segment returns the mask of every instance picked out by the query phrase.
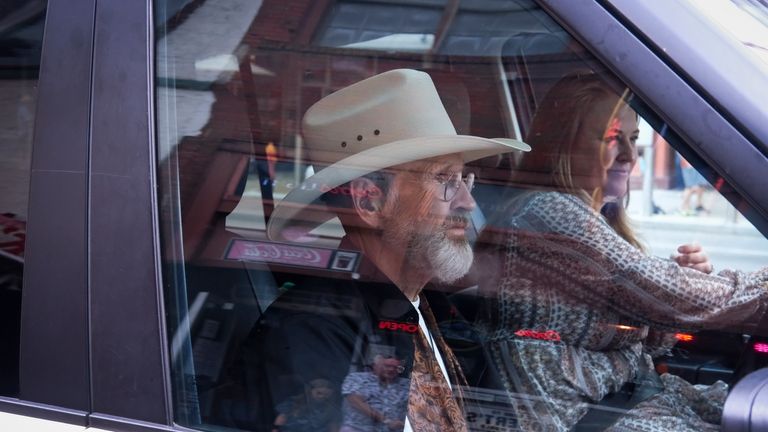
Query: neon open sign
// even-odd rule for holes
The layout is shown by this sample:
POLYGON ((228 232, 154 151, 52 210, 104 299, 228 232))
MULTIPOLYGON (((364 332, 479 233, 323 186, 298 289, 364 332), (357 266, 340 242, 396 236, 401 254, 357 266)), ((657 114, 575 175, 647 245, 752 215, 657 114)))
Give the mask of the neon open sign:
POLYGON ((383 320, 379 322, 379 329, 395 331, 402 331, 408 333, 416 333, 419 328, 417 324, 404 322, 390 321, 383 320))

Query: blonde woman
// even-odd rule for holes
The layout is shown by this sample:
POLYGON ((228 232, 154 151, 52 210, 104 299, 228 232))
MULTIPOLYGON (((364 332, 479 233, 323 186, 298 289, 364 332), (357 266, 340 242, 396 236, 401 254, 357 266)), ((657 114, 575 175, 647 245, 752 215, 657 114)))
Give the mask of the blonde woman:
POLYGON ((749 274, 725 269, 714 276, 710 262, 697 245, 682 245, 675 260, 647 256, 629 225, 625 211, 629 175, 637 159, 636 143, 638 117, 627 102, 629 96, 592 73, 569 75, 556 84, 540 104, 526 141, 533 149, 515 169, 505 208, 480 238, 475 270, 484 277, 480 290, 489 299, 485 323, 490 357, 518 417, 520 430, 572 430, 704 431, 717 430, 727 387, 722 381, 710 386, 694 386, 674 375, 656 375, 649 355, 672 346, 667 335, 673 330, 718 327, 760 316, 767 299, 768 268, 749 274), (616 409, 590 412, 591 404, 613 405, 616 409))

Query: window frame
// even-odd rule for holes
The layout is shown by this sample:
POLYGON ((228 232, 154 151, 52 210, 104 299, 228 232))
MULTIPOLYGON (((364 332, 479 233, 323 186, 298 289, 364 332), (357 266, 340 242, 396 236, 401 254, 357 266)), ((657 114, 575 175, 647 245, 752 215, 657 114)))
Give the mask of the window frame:
POLYGON ((32 153, 28 220, 23 284, 19 374, 20 386, 19 399, 0 398, 3 411, 52 419, 77 424, 84 424, 90 396, 88 386, 87 318, 83 312, 87 303, 85 268, 87 249, 84 239, 86 234, 85 216, 87 195, 87 165, 90 82, 81 78, 90 75, 94 1, 80 3, 68 9, 61 4, 50 2, 47 10, 38 83, 38 93, 32 153), (69 32, 77 37, 63 38, 69 32))
POLYGON ((92 0, 71 5, 50 2, 47 10, 34 136, 22 316, 20 398, 0 397, 0 411, 83 426, 113 429, 174 430, 170 410, 171 399, 159 265, 154 134, 154 53, 152 1, 92 0))

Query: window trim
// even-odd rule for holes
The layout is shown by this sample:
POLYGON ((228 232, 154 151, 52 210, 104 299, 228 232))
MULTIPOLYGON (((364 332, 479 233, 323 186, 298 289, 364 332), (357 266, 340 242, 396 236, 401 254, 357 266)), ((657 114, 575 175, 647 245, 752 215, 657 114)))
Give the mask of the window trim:
POLYGON ((730 119, 731 123, 756 145, 764 155, 768 155, 768 124, 764 120, 764 100, 768 99, 768 86, 762 85, 743 86, 743 83, 759 83, 765 81, 765 67, 758 59, 745 55, 746 46, 735 38, 716 30, 715 23, 710 23, 705 16, 700 16, 695 6, 686 2, 674 2, 662 9, 648 3, 622 0, 605 0, 616 11, 616 15, 630 24, 635 33, 647 39, 650 47, 682 75, 689 77, 687 81, 712 105, 730 119), (706 54, 713 52, 719 53, 716 58, 706 54), (728 65, 727 72, 721 68, 724 64, 728 65), (644 34, 641 29, 648 29, 644 34))
POLYGON ((65 6, 59 2, 49 2, 44 33, 35 122, 31 171, 28 227, 23 285, 20 354, 20 399, 27 402, 50 405, 85 412, 90 407, 87 304, 87 229, 86 212, 88 183, 87 179, 91 89, 89 77, 92 69, 91 55, 93 40, 95 0, 65 6))
POLYGON ((170 378, 160 264, 160 248, 157 193, 154 93, 154 29, 152 1, 99 0, 96 13, 93 84, 90 210, 90 337, 92 402, 90 424, 96 426, 127 420, 158 425, 172 425, 170 378))
POLYGON ((144 430, 180 430, 173 424, 159 260, 158 207, 155 191, 154 92, 154 53, 152 1, 90 0, 70 7, 51 1, 47 13, 40 74, 30 193, 30 214, 22 309, 21 380, 20 399, 0 398, 0 411, 84 426, 144 430))

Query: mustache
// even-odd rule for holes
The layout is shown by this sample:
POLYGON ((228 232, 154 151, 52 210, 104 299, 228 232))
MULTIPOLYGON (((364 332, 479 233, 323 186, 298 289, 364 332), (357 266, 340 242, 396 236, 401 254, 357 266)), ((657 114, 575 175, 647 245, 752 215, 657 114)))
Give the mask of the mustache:
POLYGON ((447 226, 458 224, 463 224, 469 226, 471 222, 471 219, 469 213, 464 211, 458 212, 453 212, 445 218, 444 225, 447 226))

